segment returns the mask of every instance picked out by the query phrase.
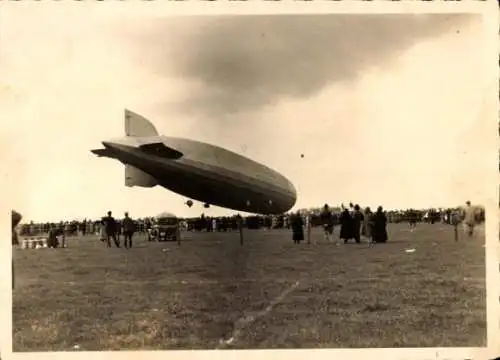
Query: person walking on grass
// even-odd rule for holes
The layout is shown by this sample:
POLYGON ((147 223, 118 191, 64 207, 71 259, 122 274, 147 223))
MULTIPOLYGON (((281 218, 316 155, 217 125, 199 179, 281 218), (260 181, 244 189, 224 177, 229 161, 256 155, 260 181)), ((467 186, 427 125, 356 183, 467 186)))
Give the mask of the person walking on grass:
POLYGON ((112 238, 117 248, 121 247, 120 246, 119 240, 116 235, 117 227, 116 221, 112 216, 112 212, 108 210, 107 217, 103 218, 103 224, 105 228, 107 244, 107 248, 111 247, 111 238, 112 238))
POLYGON ((122 222, 122 227, 124 238, 124 245, 126 249, 130 249, 132 246, 132 237, 135 231, 135 226, 134 222, 129 216, 128 212, 125 212, 125 217, 122 222))

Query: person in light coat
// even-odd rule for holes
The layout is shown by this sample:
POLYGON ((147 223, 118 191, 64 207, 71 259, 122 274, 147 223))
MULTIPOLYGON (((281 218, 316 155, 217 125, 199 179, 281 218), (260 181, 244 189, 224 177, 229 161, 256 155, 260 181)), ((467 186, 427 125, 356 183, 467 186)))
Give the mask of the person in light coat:
POLYGON ((372 237, 373 219, 373 214, 371 211, 370 207, 366 207, 365 211, 364 212, 364 219, 363 223, 362 234, 368 241, 368 243, 372 243, 372 237))
POLYGON ((468 237, 472 237, 474 234, 474 230, 476 223, 476 209, 472 206, 470 201, 466 201, 466 206, 463 212, 463 221, 465 230, 468 236, 468 237))

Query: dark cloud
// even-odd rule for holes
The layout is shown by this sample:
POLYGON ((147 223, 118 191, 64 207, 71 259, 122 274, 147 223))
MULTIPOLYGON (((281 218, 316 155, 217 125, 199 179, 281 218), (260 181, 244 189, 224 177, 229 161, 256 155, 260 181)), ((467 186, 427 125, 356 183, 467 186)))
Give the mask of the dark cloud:
POLYGON ((183 103, 174 105, 186 111, 200 112, 209 116, 222 116, 229 113, 256 110, 287 97, 300 98, 312 96, 329 84, 353 80, 362 75, 364 70, 373 66, 387 66, 409 47, 427 38, 438 36, 447 31, 458 32, 471 16, 463 14, 433 14, 429 15, 360 15, 228 16, 162 20, 163 23, 149 23, 149 29, 140 35, 141 47, 141 63, 160 75, 173 75, 200 82, 204 85, 193 91, 183 103))

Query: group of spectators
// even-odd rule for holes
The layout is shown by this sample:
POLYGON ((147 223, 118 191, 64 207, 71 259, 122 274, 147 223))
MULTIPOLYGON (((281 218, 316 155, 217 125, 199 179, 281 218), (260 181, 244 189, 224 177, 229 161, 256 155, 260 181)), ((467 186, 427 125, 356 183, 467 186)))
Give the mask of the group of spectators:
MULTIPOLYGON (((349 209, 343 207, 339 216, 334 215, 327 204, 325 204, 320 214, 319 219, 323 225, 325 240, 328 242, 333 242, 333 232, 337 221, 340 226, 339 240, 347 243, 352 238, 357 244, 361 243, 361 236, 366 237, 370 243, 383 243, 387 242, 388 238, 386 226, 387 226, 387 218, 381 206, 378 207, 376 212, 372 213, 371 209, 367 207, 362 211, 360 206, 351 204, 349 209)), ((304 227, 308 229, 312 226, 311 221, 311 217, 307 216, 305 227, 300 211, 291 217, 293 241, 297 244, 304 240, 304 227)), ((339 241, 335 244, 340 245, 339 241)))
POLYGON ((337 212, 329 208, 327 203, 319 213, 310 213, 305 216, 299 211, 291 216, 291 225, 293 236, 293 241, 297 244, 304 240, 304 229, 320 225, 324 227, 324 235, 327 242, 333 242, 333 230, 336 225, 340 225, 339 240, 345 243, 352 239, 357 243, 361 243, 361 236, 365 237, 369 243, 385 243, 388 239, 386 226, 389 221, 394 222, 406 221, 412 230, 418 222, 427 222, 433 224, 438 221, 455 226, 456 237, 458 224, 462 222, 466 225, 469 237, 473 235, 475 225, 484 222, 485 216, 484 208, 471 205, 468 200, 463 208, 439 210, 431 209, 424 212, 411 209, 397 213, 386 213, 380 205, 374 213, 368 206, 364 210, 357 204, 350 204, 348 208, 341 206, 341 211, 337 212))
MULTIPOLYGON (((203 214, 199 217, 193 218, 179 218, 180 227, 185 231, 238 231, 240 218, 243 228, 251 229, 291 229, 293 217, 299 214, 304 224, 307 220, 312 227, 324 226, 324 221, 322 217, 323 208, 310 208, 291 213, 273 216, 260 216, 256 215, 239 217, 239 215, 220 217, 210 217, 203 214)), ((51 229, 55 229, 66 236, 71 236, 93 234, 100 234, 104 225, 103 218, 96 220, 86 219, 79 221, 61 221, 57 223, 36 223, 32 221, 26 224, 20 224, 18 231, 21 236, 35 236, 43 234, 48 234, 51 229)), ((453 213, 459 210, 459 208, 437 209, 413 210, 415 209, 382 211, 388 223, 394 223, 407 222, 412 223, 423 222, 434 223, 439 222, 451 224, 453 213)), ((145 233, 155 225, 158 220, 154 217, 133 219, 135 233, 145 233)), ((345 208, 329 208, 332 226, 342 225, 346 218, 344 212, 345 208)), ((123 227, 123 221, 128 215, 120 219, 115 219, 115 229, 114 234, 124 234, 123 227)), ((475 215, 477 222, 484 222, 484 209, 478 207, 475 215)), ((354 206, 350 203, 349 212, 354 213, 354 206)), ((347 229, 350 226, 343 226, 347 229)))

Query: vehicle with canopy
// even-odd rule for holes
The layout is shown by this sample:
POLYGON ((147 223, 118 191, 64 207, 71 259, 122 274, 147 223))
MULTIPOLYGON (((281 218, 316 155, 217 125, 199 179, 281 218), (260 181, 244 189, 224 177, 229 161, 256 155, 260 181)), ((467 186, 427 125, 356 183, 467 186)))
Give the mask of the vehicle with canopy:
POLYGON ((178 241, 180 238, 180 223, 178 218, 174 214, 166 212, 163 212, 154 218, 154 224, 151 230, 148 234, 148 241, 156 241, 160 242, 167 241, 178 241))

